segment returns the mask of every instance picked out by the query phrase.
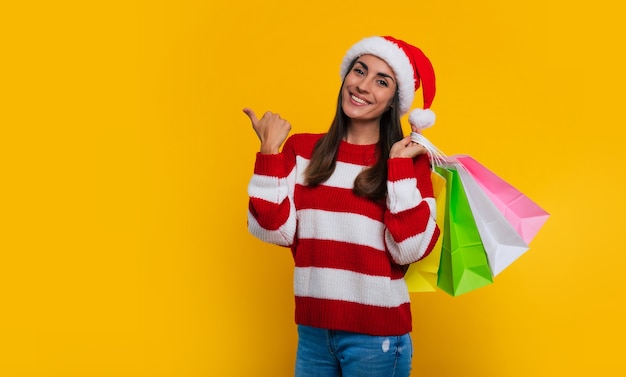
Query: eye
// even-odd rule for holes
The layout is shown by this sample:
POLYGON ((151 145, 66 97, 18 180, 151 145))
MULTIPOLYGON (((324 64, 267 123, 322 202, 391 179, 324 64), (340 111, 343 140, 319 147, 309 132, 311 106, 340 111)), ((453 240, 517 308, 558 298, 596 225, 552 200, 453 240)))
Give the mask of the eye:
POLYGON ((386 87, 390 86, 389 85, 385 80, 378 80, 378 84, 381 86, 386 87))
POLYGON ((358 74, 359 75, 364 75, 364 71, 360 68, 354 68, 353 71, 354 72, 358 74))

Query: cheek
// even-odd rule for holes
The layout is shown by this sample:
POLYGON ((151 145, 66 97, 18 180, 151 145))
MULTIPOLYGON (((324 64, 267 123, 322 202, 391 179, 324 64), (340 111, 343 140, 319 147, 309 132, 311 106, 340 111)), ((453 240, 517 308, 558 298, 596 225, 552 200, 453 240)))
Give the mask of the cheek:
POLYGON ((349 73, 345 78, 344 83, 344 89, 348 86, 353 86, 355 81, 356 81, 355 76, 349 73))
POLYGON ((396 93, 385 93, 386 102, 388 107, 393 105, 395 94, 396 93))

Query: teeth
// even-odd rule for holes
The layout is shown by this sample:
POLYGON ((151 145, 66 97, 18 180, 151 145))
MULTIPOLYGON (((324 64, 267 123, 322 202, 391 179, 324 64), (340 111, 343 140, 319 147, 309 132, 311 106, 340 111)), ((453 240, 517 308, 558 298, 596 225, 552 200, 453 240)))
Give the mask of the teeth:
POLYGON ((356 102, 362 104, 367 104, 367 102, 359 98, 354 95, 351 95, 351 98, 356 102))

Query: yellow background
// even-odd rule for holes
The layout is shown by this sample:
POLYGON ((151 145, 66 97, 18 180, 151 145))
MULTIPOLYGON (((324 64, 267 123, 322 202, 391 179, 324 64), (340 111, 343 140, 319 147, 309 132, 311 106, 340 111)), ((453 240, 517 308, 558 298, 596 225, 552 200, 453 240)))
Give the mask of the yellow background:
POLYGON ((233 1, 24 2, 4 4, 0 13, 0 36, 2 51, 0 122, 1 195, 0 200, 0 376, 289 376, 292 372, 296 345, 291 278, 292 263, 289 251, 254 240, 246 230, 247 189, 258 141, 241 109, 248 105, 260 113, 273 110, 292 122, 294 132, 322 132, 330 125, 339 84, 339 63, 349 45, 368 35, 392 35, 420 46, 432 60, 438 77, 438 93, 433 105, 438 123, 425 134, 447 154, 469 153, 552 213, 527 252, 486 288, 454 298, 442 292, 413 294, 415 376, 623 376, 626 372, 623 353, 625 330, 624 152, 624 12, 617 1, 449 1, 233 1))

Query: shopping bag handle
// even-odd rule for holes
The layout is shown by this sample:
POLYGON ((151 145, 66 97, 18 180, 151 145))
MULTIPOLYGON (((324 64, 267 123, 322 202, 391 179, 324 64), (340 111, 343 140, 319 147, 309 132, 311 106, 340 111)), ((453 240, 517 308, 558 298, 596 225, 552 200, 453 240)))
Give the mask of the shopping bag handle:
POLYGON ((426 137, 419 133, 415 132, 411 132, 411 141, 419 144, 423 146, 426 150, 431 162, 432 170, 436 167, 446 165, 450 163, 450 159, 430 141, 426 137))

